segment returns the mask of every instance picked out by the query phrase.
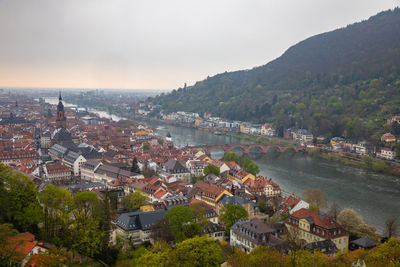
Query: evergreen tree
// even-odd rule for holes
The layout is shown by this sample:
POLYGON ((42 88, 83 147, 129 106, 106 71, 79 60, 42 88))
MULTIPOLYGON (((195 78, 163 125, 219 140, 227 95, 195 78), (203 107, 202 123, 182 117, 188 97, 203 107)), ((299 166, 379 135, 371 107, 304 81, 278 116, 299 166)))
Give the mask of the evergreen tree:
POLYGON ((137 161, 136 157, 134 157, 132 163, 131 172, 136 173, 140 173, 140 169, 138 165, 138 161, 137 161))

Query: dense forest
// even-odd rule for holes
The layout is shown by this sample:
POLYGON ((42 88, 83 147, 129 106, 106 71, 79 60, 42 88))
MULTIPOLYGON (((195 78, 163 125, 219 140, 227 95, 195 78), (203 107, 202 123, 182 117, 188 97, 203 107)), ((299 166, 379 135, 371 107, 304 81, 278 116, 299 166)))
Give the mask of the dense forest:
POLYGON ((377 140, 380 134, 391 129, 384 125, 389 117, 400 113, 400 8, 382 12, 365 21, 353 24, 341 29, 311 37, 291 47, 280 57, 265 65, 248 70, 222 73, 198 82, 192 86, 184 87, 148 100, 162 105, 166 112, 182 110, 202 113, 209 110, 213 115, 230 119, 262 123, 273 122, 281 133, 285 127, 302 127, 311 130, 315 135, 338 136, 360 140, 377 140))

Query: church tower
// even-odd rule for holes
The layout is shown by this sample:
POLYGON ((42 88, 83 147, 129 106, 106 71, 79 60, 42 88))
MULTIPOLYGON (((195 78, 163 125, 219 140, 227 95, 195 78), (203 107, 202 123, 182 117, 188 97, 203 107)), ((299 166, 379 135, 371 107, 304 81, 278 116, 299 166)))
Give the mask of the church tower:
POLYGON ((64 112, 64 107, 62 101, 61 93, 60 91, 59 98, 59 102, 57 108, 56 129, 57 128, 62 128, 60 127, 66 128, 66 118, 64 112))

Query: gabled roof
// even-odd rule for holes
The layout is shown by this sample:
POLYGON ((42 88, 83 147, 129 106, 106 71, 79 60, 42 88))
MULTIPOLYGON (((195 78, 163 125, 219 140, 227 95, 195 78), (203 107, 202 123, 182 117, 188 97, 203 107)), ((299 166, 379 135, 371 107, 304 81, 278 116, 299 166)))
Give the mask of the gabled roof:
POLYGON ((308 209, 303 208, 293 213, 291 216, 298 219, 305 219, 311 223, 324 228, 326 229, 330 229, 339 228, 340 226, 338 223, 328 216, 327 215, 323 215, 308 209))
POLYGON ((147 230, 149 229, 160 220, 161 220, 164 215, 166 211, 164 210, 158 210, 156 211, 150 212, 146 212, 138 211, 134 212, 124 213, 119 216, 116 221, 116 225, 125 230, 125 231, 142 230, 147 230))
POLYGON ((224 195, 221 199, 221 203, 224 205, 231 204, 241 205, 240 206, 244 204, 249 204, 254 207, 258 206, 254 203, 254 202, 240 196, 235 195, 233 196, 224 195))
POLYGON ((378 242, 365 236, 356 240, 351 241, 352 244, 355 244, 360 247, 365 248, 370 248, 375 246, 379 243, 378 242))
POLYGON ((178 172, 187 171, 186 167, 183 166, 180 162, 175 159, 169 159, 164 165, 166 170, 169 172, 173 172, 171 173, 178 172))
POLYGON ((23 233, 16 236, 12 237, 9 238, 10 246, 12 246, 18 254, 17 256, 22 259, 25 258, 32 249, 37 245, 37 241, 35 241, 35 237, 33 234, 29 233, 23 233))
POLYGON ((332 241, 328 239, 329 240, 318 241, 306 244, 301 248, 304 249, 311 251, 312 253, 313 251, 318 249, 319 250, 325 254, 333 254, 337 252, 338 252, 338 250, 336 246, 332 241))

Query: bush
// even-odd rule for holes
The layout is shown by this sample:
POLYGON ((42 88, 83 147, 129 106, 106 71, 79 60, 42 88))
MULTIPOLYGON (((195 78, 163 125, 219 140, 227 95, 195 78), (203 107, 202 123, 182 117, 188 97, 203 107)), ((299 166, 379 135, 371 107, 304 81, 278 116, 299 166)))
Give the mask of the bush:
POLYGON ((389 166, 385 163, 387 162, 381 161, 377 161, 372 164, 372 170, 378 172, 383 172, 389 168, 389 166))

